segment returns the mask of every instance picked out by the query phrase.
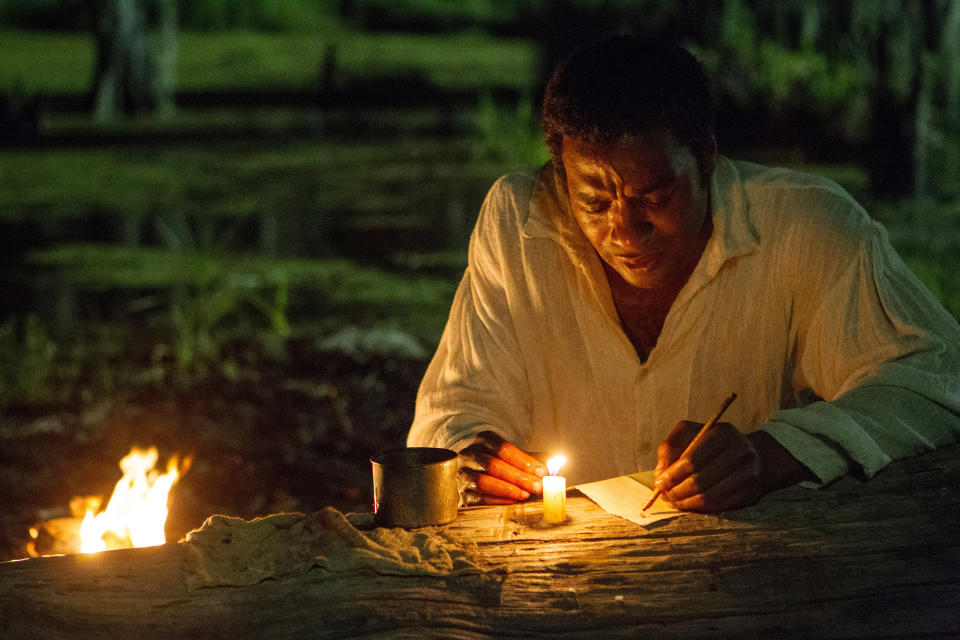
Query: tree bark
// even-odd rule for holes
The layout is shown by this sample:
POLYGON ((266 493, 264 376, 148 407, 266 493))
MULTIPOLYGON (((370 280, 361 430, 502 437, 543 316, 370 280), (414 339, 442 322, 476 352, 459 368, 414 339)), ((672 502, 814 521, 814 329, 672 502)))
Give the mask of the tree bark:
POLYGON ((151 46, 147 25, 147 13, 143 0, 93 0, 95 23, 96 62, 93 83, 93 107, 95 119, 100 122, 111 120, 121 114, 132 115, 156 110, 163 114, 172 110, 174 85, 176 80, 177 41, 176 8, 173 0, 156 0, 160 24, 155 44, 151 46))
POLYGON ((930 193, 929 174, 930 145, 933 90, 933 74, 932 69, 934 62, 930 54, 923 52, 919 64, 918 94, 916 102, 914 118, 913 153, 913 197, 919 199, 925 199, 930 193))
POLYGON ((159 16, 159 24, 157 37, 155 58, 156 75, 153 89, 156 101, 157 114, 162 117, 170 115, 175 110, 175 90, 177 78, 178 43, 178 28, 177 9, 175 0, 156 0, 159 16))
POLYGON ((954 197, 960 195, 960 0, 951 0, 943 24, 941 39, 941 59, 944 65, 945 101, 945 131, 944 170, 942 183, 946 195, 954 197))
POLYGON ((464 509, 443 533, 464 545, 474 545, 483 574, 441 577, 361 573, 329 574, 318 567, 302 575, 240 587, 214 587, 186 590, 180 544, 0 563, 0 636, 6 638, 293 637, 442 637, 459 638, 518 637, 942 637, 955 635, 960 621, 960 449, 953 446, 892 464, 867 483, 850 477, 816 491, 795 487, 772 493, 755 506, 714 516, 691 514, 647 528, 608 514, 585 498, 572 494, 567 501, 569 521, 559 526, 543 525, 541 502, 464 509))
POLYGON ((871 103, 872 125, 869 162, 872 189, 877 192, 887 194, 904 193, 912 183, 912 150, 905 131, 913 110, 897 97, 893 86, 891 53, 892 27, 884 21, 880 28, 875 43, 873 62, 877 75, 871 93, 871 103))

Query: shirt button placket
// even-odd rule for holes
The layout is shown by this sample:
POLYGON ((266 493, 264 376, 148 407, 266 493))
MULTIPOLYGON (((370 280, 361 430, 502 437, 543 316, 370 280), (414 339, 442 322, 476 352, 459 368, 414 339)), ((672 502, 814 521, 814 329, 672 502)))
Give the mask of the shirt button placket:
POLYGON ((642 467, 642 461, 649 452, 651 447, 649 429, 649 425, 645 425, 645 408, 643 403, 644 393, 644 386, 647 376, 646 366, 641 364, 635 377, 634 392, 634 410, 633 414, 634 426, 634 458, 632 466, 635 471, 640 471, 642 467))

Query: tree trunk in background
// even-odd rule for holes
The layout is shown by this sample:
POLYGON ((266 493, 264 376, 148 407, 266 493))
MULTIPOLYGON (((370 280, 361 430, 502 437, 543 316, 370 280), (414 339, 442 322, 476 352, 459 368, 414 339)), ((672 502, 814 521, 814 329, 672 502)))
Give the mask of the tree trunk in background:
POLYGON ((932 56, 925 51, 921 53, 918 84, 919 90, 917 95, 914 119, 913 162, 913 196, 918 199, 923 199, 930 195, 929 170, 931 126, 933 91, 933 69, 935 62, 932 56))
POLYGON ((141 0, 92 0, 95 19, 96 65, 93 82, 94 114, 97 121, 108 121, 121 113, 131 115, 156 110, 167 112, 173 107, 173 92, 176 75, 177 41, 176 9, 174 0, 155 0, 160 21, 157 47, 151 46, 147 25, 146 7, 141 0))
POLYGON ((94 112, 96 121, 106 121, 115 117, 120 112, 132 114, 153 108, 152 73, 148 66, 146 43, 145 23, 142 8, 136 0, 95 0, 97 58, 94 82, 94 112))
POLYGON ((877 75, 872 88, 870 97, 872 120, 868 163, 872 189, 880 195, 900 195, 908 193, 913 184, 913 151, 911 142, 912 130, 911 124, 914 114, 914 104, 909 98, 899 98, 893 80, 893 65, 891 49, 894 45, 893 27, 885 20, 878 30, 873 53, 873 65, 877 75))
POLYGON ((801 13, 800 34, 799 42, 801 50, 808 51, 815 51, 820 32, 822 22, 821 7, 818 3, 808 2, 803 5, 801 13))
POLYGON ((918 68, 916 86, 914 157, 914 197, 922 198, 953 192, 957 177, 955 169, 950 166, 956 159, 958 139, 954 121, 957 105, 951 105, 950 92, 956 93, 955 83, 956 59, 960 27, 956 24, 960 19, 957 15, 960 0, 948 0, 935 3, 929 1, 915 5, 919 8, 916 32, 918 68), (937 146, 943 147, 944 154, 933 154, 937 146), (941 84, 947 90, 938 93, 941 84))
POLYGON ((944 168, 942 186, 946 195, 954 197, 960 196, 960 0, 951 0, 943 26, 941 38, 941 59, 944 63, 945 103, 945 114, 944 123, 945 131, 944 168))
POLYGON ((154 86, 154 92, 156 99, 157 112, 161 117, 171 114, 175 107, 175 91, 177 76, 178 44, 178 28, 177 9, 175 0, 154 0, 157 5, 159 17, 159 23, 156 46, 156 74, 154 86))

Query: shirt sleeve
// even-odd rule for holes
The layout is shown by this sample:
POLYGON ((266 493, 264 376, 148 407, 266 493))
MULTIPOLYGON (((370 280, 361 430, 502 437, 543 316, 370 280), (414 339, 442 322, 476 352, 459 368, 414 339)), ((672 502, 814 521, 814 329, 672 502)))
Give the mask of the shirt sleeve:
POLYGON ((872 224, 853 258, 835 281, 831 281, 799 342, 799 374, 822 400, 801 408, 780 410, 763 428, 825 484, 852 470, 870 478, 890 462, 960 440, 960 326, 907 268, 891 246, 884 230, 872 224))
POLYGON ((513 322, 510 289, 518 285, 516 275, 511 273, 510 267, 520 263, 519 257, 509 255, 518 250, 519 234, 510 234, 510 221, 519 219, 518 206, 526 206, 529 197, 502 178, 491 190, 483 205, 469 245, 468 266, 457 290, 443 335, 419 389, 414 420, 407 439, 408 446, 433 446, 459 450, 465 446, 481 431, 491 429, 510 441, 523 447, 529 431, 530 397, 522 362, 522 351, 513 322))

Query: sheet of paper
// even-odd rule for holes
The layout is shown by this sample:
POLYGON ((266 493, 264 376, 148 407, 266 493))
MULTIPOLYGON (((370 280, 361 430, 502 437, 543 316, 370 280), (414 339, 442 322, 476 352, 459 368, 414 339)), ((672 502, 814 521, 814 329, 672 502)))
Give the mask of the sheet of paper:
POLYGON ((652 493, 654 476, 653 471, 646 471, 575 486, 608 513, 622 517, 643 526, 649 525, 658 521, 683 515, 685 513, 675 509, 667 503, 658 498, 646 513, 642 512, 642 508, 652 493))

